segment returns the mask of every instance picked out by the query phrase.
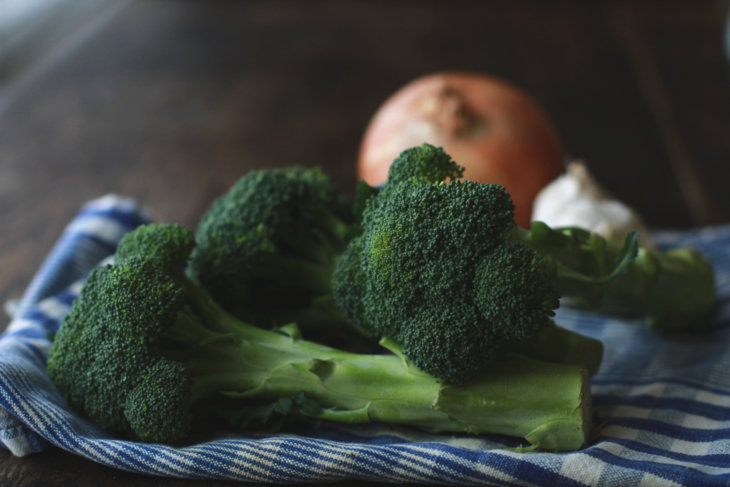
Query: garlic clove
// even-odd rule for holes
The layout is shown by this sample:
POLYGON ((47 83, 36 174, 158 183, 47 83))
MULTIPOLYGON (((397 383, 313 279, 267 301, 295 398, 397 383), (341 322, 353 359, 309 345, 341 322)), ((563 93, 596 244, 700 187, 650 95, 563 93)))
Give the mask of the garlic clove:
POLYGON ((638 231, 641 245, 648 247, 654 247, 648 228, 636 211, 610 195, 591 175, 583 161, 572 161, 567 165, 565 173, 558 177, 539 192, 534 202, 532 216, 532 221, 542 221, 552 227, 578 226, 597 233, 605 238, 613 240, 622 240, 630 231, 638 231))

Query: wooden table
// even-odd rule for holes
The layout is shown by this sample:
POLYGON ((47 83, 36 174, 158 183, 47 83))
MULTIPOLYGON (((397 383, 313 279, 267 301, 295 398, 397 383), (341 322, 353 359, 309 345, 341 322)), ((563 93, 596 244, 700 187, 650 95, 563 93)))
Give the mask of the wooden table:
MULTIPOLYGON (((155 219, 194 225, 210 201, 250 168, 303 164, 322 166, 346 192, 353 189, 357 148, 368 119, 385 97, 406 82, 422 74, 445 69, 466 69, 499 75, 531 92, 554 119, 570 155, 585 160, 599 180, 616 196, 638 209, 652 227, 681 229, 730 222, 730 63, 724 51, 724 29, 728 2, 708 1, 543 2, 539 1, 247 1, 117 1, 68 19, 60 16, 51 40, 0 68, 0 206, 4 231, 0 233, 0 301, 18 297, 62 230, 84 201, 112 192, 135 197, 150 209, 155 219)), ((214 482, 151 479, 102 467, 58 450, 19 459, 0 451, 0 482, 4 485, 224 485, 214 482)))

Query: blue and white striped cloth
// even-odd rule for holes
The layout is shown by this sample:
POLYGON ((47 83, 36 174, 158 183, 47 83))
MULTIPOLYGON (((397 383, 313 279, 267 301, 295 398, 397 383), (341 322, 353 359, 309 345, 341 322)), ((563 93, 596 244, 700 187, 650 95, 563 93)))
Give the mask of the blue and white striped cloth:
POLYGON ((730 226, 655 235, 661 246, 693 245, 710 255, 717 271, 718 312, 714 329, 702 334, 662 334, 650 331, 639 322, 615 319, 563 308, 556 317, 562 325, 603 340, 606 350, 604 363, 593 381, 594 408, 601 430, 595 443, 581 451, 561 454, 517 451, 514 439, 484 436, 431 436, 404 429, 383 428, 318 430, 307 436, 284 434, 266 437, 215 434, 184 447, 135 443, 111 437, 69 409, 45 373, 47 335, 58 327, 89 269, 111 253, 123 234, 148 219, 132 201, 112 195, 90 202, 70 224, 17 307, 9 327, 0 338, 0 443, 19 457, 55 446, 112 467, 161 476, 245 480, 263 482, 318 482, 351 479, 403 482, 508 485, 601 485, 610 486, 683 485, 696 486, 730 485, 730 226))

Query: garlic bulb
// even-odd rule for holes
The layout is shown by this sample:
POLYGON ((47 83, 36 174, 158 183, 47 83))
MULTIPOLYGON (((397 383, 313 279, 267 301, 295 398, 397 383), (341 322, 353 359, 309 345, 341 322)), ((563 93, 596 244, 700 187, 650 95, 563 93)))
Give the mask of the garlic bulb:
POLYGON ((568 164, 565 173, 557 178, 538 193, 533 206, 532 221, 542 221, 552 227, 578 226, 595 232, 610 240, 616 239, 622 240, 628 232, 638 230, 641 245, 651 247, 652 244, 648 229, 636 211, 612 197, 595 181, 582 161, 575 161, 568 164))

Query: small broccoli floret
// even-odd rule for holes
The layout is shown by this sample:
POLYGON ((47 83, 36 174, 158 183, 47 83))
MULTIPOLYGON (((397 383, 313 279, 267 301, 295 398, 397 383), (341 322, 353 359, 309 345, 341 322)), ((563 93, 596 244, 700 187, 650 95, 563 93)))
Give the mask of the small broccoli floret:
POLYGON ((189 275, 199 283, 227 310, 242 319, 264 325, 282 325, 294 320, 304 329, 342 323, 342 318, 332 303, 330 280, 336 259, 345 248, 352 229, 352 208, 347 205, 328 177, 320 169, 293 167, 280 169, 253 171, 241 178, 229 191, 214 202, 200 222, 196 235, 197 245, 192 254, 189 266, 189 275))
POLYGON ((159 359, 142 372, 135 387, 129 391, 123 404, 124 419, 135 436, 148 442, 158 442, 175 441, 188 436, 193 420, 193 394, 190 377, 183 364, 165 359, 159 359))
POLYGON ((180 270, 192 237, 183 227, 158 224, 141 227, 122 240, 116 262, 93 270, 52 343, 48 361, 48 374, 71 405, 111 432, 142 441, 175 442, 184 440, 199 421, 213 414, 209 404, 227 402, 221 417, 233 418, 236 425, 290 417, 354 423, 384 422, 417 427, 436 432, 496 433, 526 438, 533 446, 551 450, 573 450, 583 446, 591 434, 589 384, 584 367, 537 362, 514 354, 477 380, 454 388, 412 366, 395 343, 385 343, 393 353, 369 355, 347 352, 299 338, 295 329, 267 330, 246 323, 225 312, 180 270))
POLYGON ((401 184, 419 185, 424 184, 439 184, 446 181, 461 179, 464 173, 464 168, 455 162, 442 148, 427 144, 421 146, 406 149, 394 160, 389 169, 387 181, 384 188, 387 192, 392 188, 396 188, 401 184))
POLYGON ((139 227, 133 232, 126 234, 121 240, 115 253, 115 263, 119 264, 129 259, 134 259, 139 257, 154 256, 150 260, 176 272, 181 272, 195 245, 194 235, 186 228, 180 225, 144 225, 139 227))
POLYGON ((555 262, 525 246, 509 242, 490 251, 482 258, 475 268, 474 281, 475 302, 484 320, 492 324, 510 340, 518 341, 533 337, 549 324, 550 318, 559 306, 560 294, 557 287, 555 262))

